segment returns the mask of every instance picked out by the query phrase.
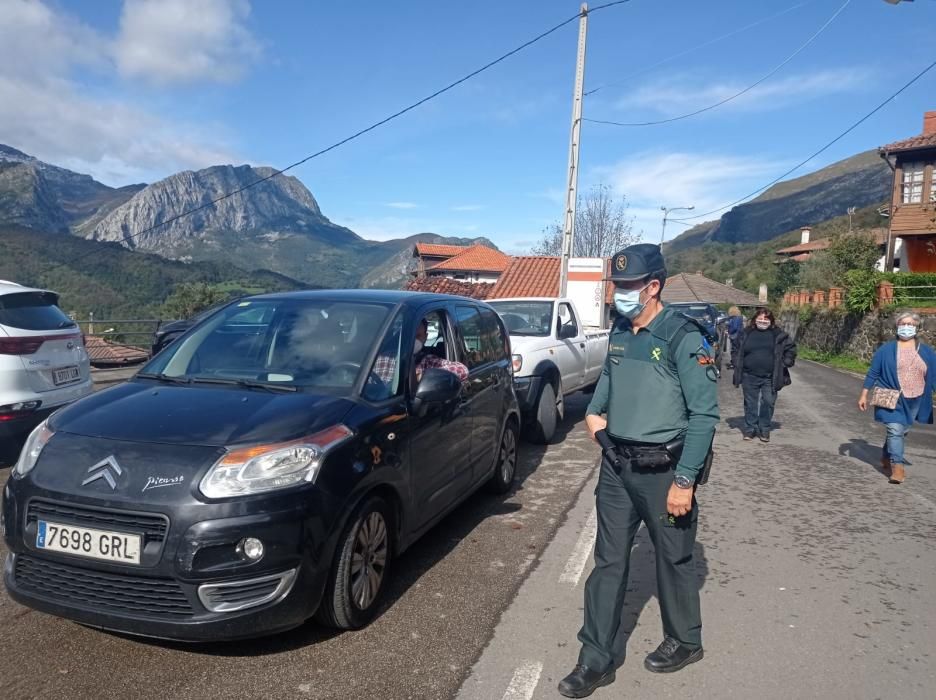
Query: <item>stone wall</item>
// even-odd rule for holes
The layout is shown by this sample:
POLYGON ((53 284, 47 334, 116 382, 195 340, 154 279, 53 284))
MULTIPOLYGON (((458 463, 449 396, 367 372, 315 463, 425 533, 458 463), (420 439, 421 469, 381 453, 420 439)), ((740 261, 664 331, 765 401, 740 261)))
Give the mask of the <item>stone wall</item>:
MULTIPOLYGON (((896 312, 872 312, 864 316, 850 314, 841 309, 825 309, 801 311, 796 309, 783 311, 780 315, 779 324, 801 345, 820 352, 851 355, 869 361, 878 347, 884 342, 894 339, 896 327, 896 312)), ((921 314, 923 321, 923 329, 919 336, 923 342, 936 347, 936 313, 921 314)))

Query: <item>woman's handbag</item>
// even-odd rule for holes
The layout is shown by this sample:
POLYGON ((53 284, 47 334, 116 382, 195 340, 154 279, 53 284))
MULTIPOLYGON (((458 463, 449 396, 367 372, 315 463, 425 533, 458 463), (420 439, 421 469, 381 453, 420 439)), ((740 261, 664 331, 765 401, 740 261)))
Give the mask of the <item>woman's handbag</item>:
POLYGON ((872 390, 869 403, 873 406, 880 407, 885 409, 892 410, 896 408, 901 392, 897 389, 890 389, 879 386, 875 386, 872 390))

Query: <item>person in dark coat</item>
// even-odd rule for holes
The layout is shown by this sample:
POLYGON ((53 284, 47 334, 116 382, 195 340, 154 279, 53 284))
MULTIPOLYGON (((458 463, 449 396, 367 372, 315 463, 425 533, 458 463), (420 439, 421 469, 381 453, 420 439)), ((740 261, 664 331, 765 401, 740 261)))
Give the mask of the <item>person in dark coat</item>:
POLYGON ((933 403, 931 398, 936 387, 936 352, 929 346, 920 342, 917 336, 922 322, 919 315, 909 310, 896 315, 897 340, 888 342, 879 347, 872 359, 858 402, 859 409, 865 412, 869 403, 869 391, 876 386, 901 392, 893 409, 875 406, 875 421, 885 424, 886 432, 882 457, 882 467, 891 484, 899 484, 905 480, 905 465, 909 464, 904 455, 905 436, 914 422, 933 424, 933 403))
POLYGON ((756 311, 749 325, 740 333, 734 362, 733 385, 742 387, 744 403, 745 421, 743 439, 750 442, 756 435, 763 442, 769 442, 771 425, 777 394, 783 387, 791 383, 789 368, 794 365, 797 353, 796 344, 788 334, 776 326, 774 315, 768 308, 760 307, 756 311))
POLYGON ((738 306, 731 306, 728 312, 727 332, 729 361, 728 368, 733 370, 737 352, 737 345, 741 334, 743 330, 744 319, 738 306))

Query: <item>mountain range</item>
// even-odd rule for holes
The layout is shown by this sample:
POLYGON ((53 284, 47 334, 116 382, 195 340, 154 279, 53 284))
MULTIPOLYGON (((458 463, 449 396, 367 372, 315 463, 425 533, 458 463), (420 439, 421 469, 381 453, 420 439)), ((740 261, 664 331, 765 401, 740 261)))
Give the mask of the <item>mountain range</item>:
POLYGON ((835 163, 809 174, 776 184, 751 201, 735 206, 717 220, 700 223, 666 244, 669 251, 678 251, 708 243, 758 243, 772 239, 796 228, 813 225, 847 213, 848 208, 883 204, 890 199, 893 175, 889 167, 875 150, 869 150, 835 163))
POLYGON ((384 242, 367 241, 349 229, 331 222, 322 212, 312 193, 295 176, 277 175, 271 167, 219 165, 200 170, 179 172, 154 183, 112 188, 83 175, 41 161, 9 146, 0 145, 0 223, 51 234, 70 235, 101 243, 116 243, 135 251, 153 253, 175 261, 222 263, 243 270, 270 270, 307 285, 323 287, 366 286, 400 287, 412 265, 412 245, 418 241, 462 245, 481 243, 494 247, 490 240, 444 237, 430 232, 384 242), (249 187, 246 191, 222 199, 223 195, 249 187))
MULTIPOLYGON (((41 161, 14 148, 0 144, 0 249, 16 243, 22 269, 42 270, 41 260, 29 260, 29 246, 23 247, 24 236, 43 234, 33 249, 33 256, 47 255, 52 239, 83 239, 81 250, 109 250, 108 258, 139 270, 144 258, 151 267, 157 259, 173 265, 161 268, 166 279, 180 279, 187 263, 194 279, 215 280, 225 275, 236 278, 241 287, 252 288, 259 278, 278 288, 310 286, 400 288, 415 265, 411 250, 417 241, 463 245, 477 243, 495 247, 487 238, 451 238, 428 232, 384 242, 370 241, 326 218, 313 194, 296 178, 264 167, 222 165, 177 173, 154 183, 111 188, 86 175, 41 161), (115 256, 113 246, 119 246, 127 255, 115 256)), ((699 254, 724 256, 724 247, 765 242, 804 225, 814 225, 844 214, 848 208, 882 204, 889 199, 892 173, 874 151, 866 151, 796 179, 778 183, 753 200, 733 208, 717 220, 700 223, 665 245, 674 265, 695 263, 701 257, 684 253, 698 249, 699 254)), ((75 276, 88 275, 89 254, 57 263, 72 265, 75 276)), ((13 257, 0 255, 0 271, 8 268, 13 257)), ((119 278, 115 266, 107 272, 112 280, 119 278)), ((114 288, 134 283, 127 278, 114 288)))

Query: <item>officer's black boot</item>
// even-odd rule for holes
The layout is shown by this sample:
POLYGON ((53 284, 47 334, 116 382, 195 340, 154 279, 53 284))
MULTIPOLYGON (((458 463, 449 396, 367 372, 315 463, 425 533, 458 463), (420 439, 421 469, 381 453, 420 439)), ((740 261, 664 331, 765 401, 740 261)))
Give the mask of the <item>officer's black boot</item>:
POLYGON ((612 667, 604 673, 592 670, 584 665, 578 664, 569 675, 564 678, 558 685, 558 690, 561 695, 570 698, 584 698, 591 695, 598 688, 610 684, 615 680, 615 672, 612 667))
POLYGON ((678 671, 690 664, 703 659, 703 651, 701 647, 694 650, 687 648, 671 637, 666 637, 657 649, 646 657, 644 664, 648 670, 658 673, 665 673, 678 671))

